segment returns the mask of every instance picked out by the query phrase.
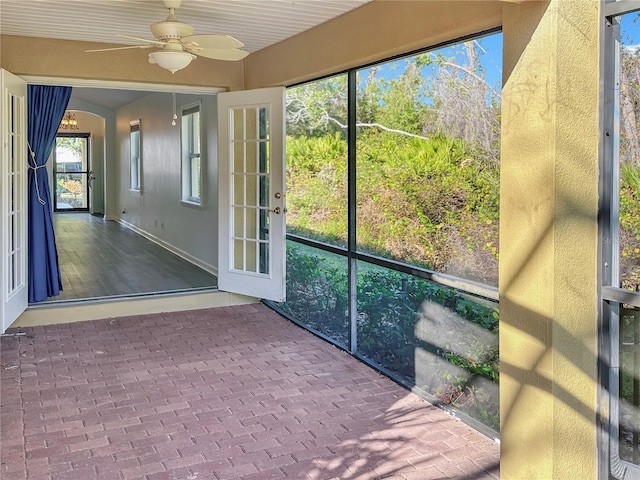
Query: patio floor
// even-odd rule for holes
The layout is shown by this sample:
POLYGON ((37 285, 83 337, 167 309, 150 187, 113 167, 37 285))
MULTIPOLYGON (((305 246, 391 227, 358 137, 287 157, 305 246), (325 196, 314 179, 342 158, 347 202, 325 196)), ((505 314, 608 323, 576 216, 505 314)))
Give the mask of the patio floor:
POLYGON ((20 329, 25 334, 1 337, 0 477, 4 480, 173 479, 193 480, 250 479, 495 479, 499 477, 499 445, 341 351, 288 321, 262 304, 109 319, 20 329))

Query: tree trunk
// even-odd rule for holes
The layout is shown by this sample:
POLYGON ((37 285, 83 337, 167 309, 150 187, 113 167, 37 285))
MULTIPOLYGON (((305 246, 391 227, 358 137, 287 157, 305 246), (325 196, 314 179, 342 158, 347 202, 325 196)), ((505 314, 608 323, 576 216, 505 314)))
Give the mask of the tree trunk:
POLYGON ((620 130, 621 138, 620 161, 626 163, 634 162, 635 166, 640 166, 640 140, 638 132, 638 118, 636 110, 639 106, 633 97, 638 95, 634 90, 634 85, 639 85, 640 77, 640 66, 635 58, 622 58, 620 72, 620 130))

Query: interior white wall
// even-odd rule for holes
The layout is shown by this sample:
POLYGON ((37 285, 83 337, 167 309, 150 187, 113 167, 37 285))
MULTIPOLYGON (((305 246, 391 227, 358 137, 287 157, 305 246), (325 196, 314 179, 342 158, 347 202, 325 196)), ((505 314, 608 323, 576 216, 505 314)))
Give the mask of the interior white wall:
POLYGON ((93 179, 91 182, 90 201, 90 210, 92 214, 104 214, 105 210, 104 205, 104 182, 105 138, 105 119, 95 115, 83 112, 77 112, 76 118, 80 127, 89 129, 90 137, 90 167, 93 179))
POLYGON ((76 111, 76 119, 80 128, 78 131, 87 132, 90 134, 90 168, 93 172, 95 178, 92 182, 92 186, 90 194, 90 209, 92 214, 105 214, 104 201, 104 184, 105 150, 105 119, 99 116, 89 113, 76 111))
POLYGON ((198 95, 176 94, 178 116, 182 107, 201 100, 202 139, 202 206, 198 207, 181 202, 181 169, 180 120, 172 127, 172 97, 170 93, 152 93, 119 109, 116 114, 117 132, 116 191, 117 214, 120 220, 131 228, 213 273, 217 273, 217 238, 218 234, 217 195, 217 103, 215 95, 198 95), (130 192, 129 149, 129 122, 141 119, 142 167, 142 193, 130 192))

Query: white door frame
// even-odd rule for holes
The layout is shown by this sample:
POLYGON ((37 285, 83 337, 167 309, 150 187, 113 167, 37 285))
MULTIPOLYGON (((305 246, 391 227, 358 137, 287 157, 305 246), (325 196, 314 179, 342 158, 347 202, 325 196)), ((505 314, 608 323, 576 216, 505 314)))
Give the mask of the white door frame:
POLYGON ((219 158, 218 173, 219 229, 218 284, 221 290, 277 301, 284 301, 286 284, 285 245, 286 224, 285 219, 285 118, 284 109, 285 89, 281 87, 269 88, 218 94, 218 144, 219 158))
POLYGON ((27 175, 28 171, 27 154, 27 85, 24 80, 0 68, 0 90, 2 95, 0 129, 2 152, 0 163, 0 323, 3 332, 26 310, 28 303, 28 245, 27 228, 28 216, 27 175))

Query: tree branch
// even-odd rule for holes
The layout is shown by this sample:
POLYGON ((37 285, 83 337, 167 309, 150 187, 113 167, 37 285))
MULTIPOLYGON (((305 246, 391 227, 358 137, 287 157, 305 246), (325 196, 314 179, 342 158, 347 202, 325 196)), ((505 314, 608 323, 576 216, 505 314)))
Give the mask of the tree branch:
MULTIPOLYGON (((375 127, 388 132, 392 133, 396 133, 414 138, 425 140, 430 140, 430 138, 401 130, 393 129, 377 123, 367 123, 357 122, 355 127, 375 127)), ((326 115, 326 119, 333 122, 343 129, 347 129, 347 125, 341 123, 337 120, 326 115)))
POLYGON ((465 72, 478 80, 484 84, 495 96, 500 97, 500 94, 484 79, 472 71, 467 68, 454 63, 442 60, 440 60, 436 63, 443 65, 450 66, 465 72))

